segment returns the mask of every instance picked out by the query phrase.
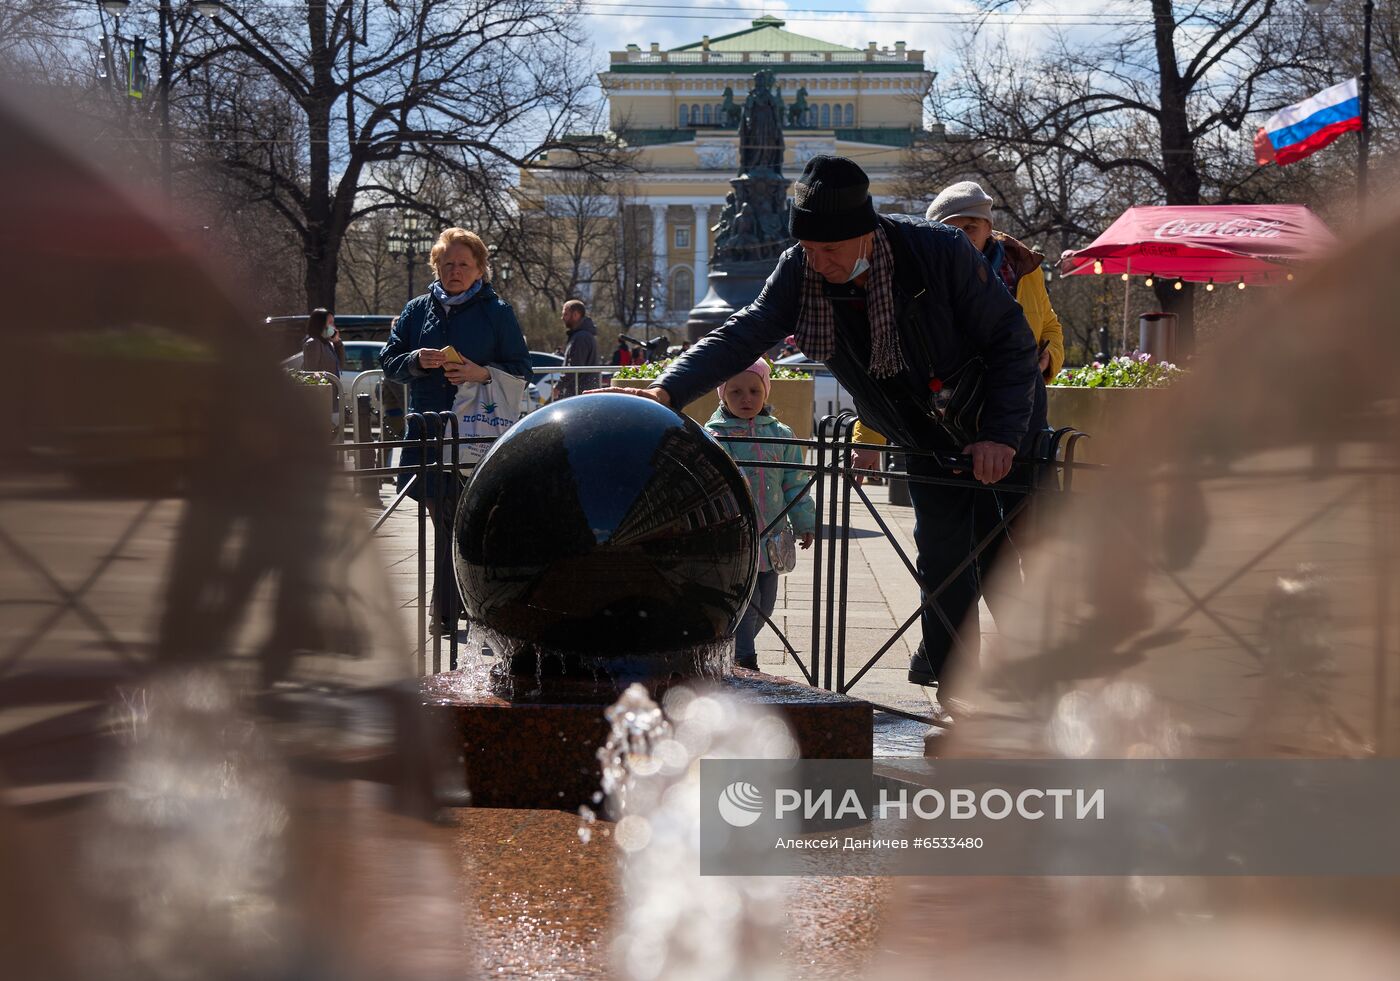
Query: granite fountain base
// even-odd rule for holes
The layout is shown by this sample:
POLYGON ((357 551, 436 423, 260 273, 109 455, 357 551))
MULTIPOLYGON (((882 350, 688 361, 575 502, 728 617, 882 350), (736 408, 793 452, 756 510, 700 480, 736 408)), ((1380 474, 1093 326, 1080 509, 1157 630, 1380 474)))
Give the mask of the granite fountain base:
MULTIPOLYGON (((442 721, 459 736, 471 806, 502 808, 558 808, 572 811, 583 805, 595 806, 601 775, 597 752, 610 733, 603 712, 620 694, 614 684, 579 678, 552 679, 535 688, 533 678, 515 676, 511 689, 477 683, 460 671, 425 677, 422 687, 425 704, 448 717, 442 721)), ((789 725, 803 759, 868 759, 872 756, 873 710, 869 703, 760 672, 737 668, 724 678, 675 681, 697 687, 711 686, 779 713, 789 725)), ((652 697, 659 702, 668 683, 649 681, 652 697)))

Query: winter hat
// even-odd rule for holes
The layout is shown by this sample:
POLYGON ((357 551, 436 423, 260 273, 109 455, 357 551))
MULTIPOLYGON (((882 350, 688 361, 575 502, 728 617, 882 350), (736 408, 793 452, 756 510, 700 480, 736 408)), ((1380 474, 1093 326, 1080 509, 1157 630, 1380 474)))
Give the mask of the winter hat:
POLYGON ((982 218, 991 223, 993 199, 975 181, 962 181, 949 186, 939 193, 927 209, 926 218, 933 221, 943 222, 952 217, 967 217, 982 218))
MULTIPOLYGON (((747 372, 752 372, 758 375, 764 386, 764 397, 766 401, 771 392, 771 367, 765 358, 759 358, 754 364, 743 370, 747 372)), ((733 376, 724 383, 715 389, 722 403, 724 389, 733 376)))
POLYGON ((876 229, 876 214, 869 191, 869 178, 857 164, 847 158, 820 154, 808 161, 801 176, 794 185, 789 230, 793 237, 801 240, 831 242, 857 238, 876 229))

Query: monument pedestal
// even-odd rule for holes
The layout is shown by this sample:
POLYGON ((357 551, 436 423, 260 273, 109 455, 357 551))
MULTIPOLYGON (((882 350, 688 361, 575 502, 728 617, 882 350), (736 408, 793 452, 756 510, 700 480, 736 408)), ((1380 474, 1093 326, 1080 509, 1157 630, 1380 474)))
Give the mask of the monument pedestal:
POLYGON ((708 276, 708 292, 690 312, 686 325, 687 339, 694 342, 723 323, 735 312, 751 303, 758 295, 776 263, 774 259, 722 264, 711 269, 708 276))
POLYGON ((686 326, 688 340, 695 341, 722 324, 736 311, 756 299, 782 252, 793 242, 788 234, 789 217, 788 182, 782 175, 783 147, 783 106, 774 92, 776 76, 766 68, 756 73, 742 112, 739 129, 740 173, 729 181, 732 189, 726 196, 709 263, 708 291, 691 311, 686 326))

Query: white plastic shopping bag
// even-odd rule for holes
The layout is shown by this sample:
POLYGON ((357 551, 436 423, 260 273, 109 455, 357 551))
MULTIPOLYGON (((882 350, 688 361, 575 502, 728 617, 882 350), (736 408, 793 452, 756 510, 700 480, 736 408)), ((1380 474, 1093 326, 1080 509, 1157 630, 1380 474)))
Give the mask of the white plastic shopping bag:
MULTIPOLYGON (((526 384, 525 380, 493 367, 487 367, 491 377, 489 382, 460 384, 451 410, 458 419, 459 435, 463 437, 499 437, 520 418, 522 397, 526 384)), ((469 443, 456 447, 456 461, 462 470, 469 470, 475 466, 490 448, 490 443, 469 443)), ((445 463, 450 465, 453 459, 451 445, 443 449, 445 463)))

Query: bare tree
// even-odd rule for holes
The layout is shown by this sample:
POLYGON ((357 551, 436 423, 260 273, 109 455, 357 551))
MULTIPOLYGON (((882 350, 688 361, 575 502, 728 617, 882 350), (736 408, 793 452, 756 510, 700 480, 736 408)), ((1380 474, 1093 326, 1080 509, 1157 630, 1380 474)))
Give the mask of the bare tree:
POLYGON ((405 258, 391 252, 389 235, 396 229, 392 215, 381 212, 363 218, 355 222, 346 233, 341 253, 341 267, 344 274, 339 284, 337 310, 377 314, 395 313, 402 307, 407 291, 405 258))
POLYGON ((652 226, 647 208, 633 204, 627 188, 621 188, 614 193, 613 232, 608 241, 608 251, 605 257, 607 278, 604 290, 604 300, 617 323, 625 330, 640 324, 649 325, 652 319, 652 303, 657 290, 651 239, 652 226))
POLYGON ((430 0, 376 4, 362 0, 313 0, 303 5, 228 6, 216 17, 217 41, 182 70, 191 84, 205 78, 224 93, 210 100, 205 126, 227 172, 251 195, 276 211, 302 242, 305 259, 304 289, 308 306, 327 305, 335 300, 341 246, 351 223, 374 212, 422 206, 402 184, 380 178, 377 168, 389 161, 417 160, 433 171, 451 173, 464 189, 475 185, 488 197, 505 173, 529 164, 551 148, 565 146, 564 135, 588 108, 590 81, 579 73, 571 10, 550 0, 430 0), (250 101, 243 98, 264 85, 274 88, 295 120, 293 140, 276 143, 287 129, 279 120, 275 130, 256 114, 267 93, 250 101))
POLYGON ((504 210, 500 235, 501 253, 510 257, 524 286, 555 303, 574 297, 590 298, 596 288, 610 282, 615 237, 620 233, 616 218, 619 201, 629 198, 626 181, 632 172, 630 155, 618 149, 609 160, 607 169, 555 171, 546 167, 524 174, 519 186, 512 189, 510 210, 504 210))
MULTIPOLYGON (((937 119, 959 121, 967 168, 999 189, 1011 212, 1023 215, 1023 229, 1055 233, 1062 241, 1085 237, 1103 227, 1104 209, 1128 203, 1199 204, 1211 200, 1247 200, 1254 183, 1267 184, 1253 166, 1246 120, 1268 103, 1285 74, 1296 77, 1317 64, 1314 40, 1302 27, 1302 5, 1281 0, 1224 0, 1214 3, 1167 0, 1123 0, 1104 9, 1105 28, 1094 41, 1061 35, 1042 58, 1028 59, 1003 39, 973 37, 954 82, 935 91, 931 108, 937 119)), ((1189 352, 1194 336, 1192 287, 1178 290, 1160 280, 1154 288, 1160 306, 1180 315, 1181 343, 1189 352)), ((1005 5, 995 0, 986 9, 1005 5)))

